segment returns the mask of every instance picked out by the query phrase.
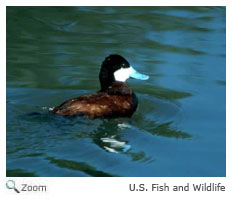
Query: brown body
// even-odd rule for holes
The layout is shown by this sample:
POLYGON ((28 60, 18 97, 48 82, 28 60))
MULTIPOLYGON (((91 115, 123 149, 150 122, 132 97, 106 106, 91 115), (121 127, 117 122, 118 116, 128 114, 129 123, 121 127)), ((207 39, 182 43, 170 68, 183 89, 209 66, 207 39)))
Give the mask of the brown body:
POLYGON ((126 83, 120 82, 113 82, 111 86, 105 91, 100 91, 94 94, 81 96, 81 97, 71 99, 63 103, 59 106, 53 109, 52 113, 62 115, 78 115, 78 114, 87 116, 91 118, 100 117, 129 117, 133 114, 137 107, 137 99, 134 93, 130 89, 126 83))

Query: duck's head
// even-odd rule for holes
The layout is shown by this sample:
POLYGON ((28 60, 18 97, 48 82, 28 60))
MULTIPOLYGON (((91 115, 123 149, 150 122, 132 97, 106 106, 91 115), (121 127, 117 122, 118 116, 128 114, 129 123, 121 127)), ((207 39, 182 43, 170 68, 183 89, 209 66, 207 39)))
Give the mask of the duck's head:
POLYGON ((150 77, 147 75, 145 75, 138 72, 132 67, 126 59, 121 56, 116 54, 112 54, 105 58, 105 60, 103 61, 99 75, 99 79, 101 84, 101 90, 103 91, 107 89, 114 81, 118 81, 125 82, 128 78, 132 77, 131 78, 143 80, 146 80, 150 77))

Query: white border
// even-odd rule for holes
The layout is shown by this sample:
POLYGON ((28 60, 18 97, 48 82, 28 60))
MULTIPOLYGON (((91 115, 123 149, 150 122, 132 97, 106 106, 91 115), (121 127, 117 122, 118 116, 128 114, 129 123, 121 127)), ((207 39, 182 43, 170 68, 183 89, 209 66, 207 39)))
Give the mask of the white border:
POLYGON ((92 0, 81 1, 73 0, 55 0, 57 1, 51 0, 42 1, 38 0, 5 0, 2 4, 6 6, 220 6, 224 6, 229 4, 227 0, 195 0, 190 2, 183 0, 157 0, 153 1, 149 0, 142 0, 144 1, 136 0, 131 1, 119 0, 115 1, 101 0, 96 1, 92 0))
MULTIPOLYGON (((219 178, 158 178, 154 177, 146 178, 75 178, 63 178, 13 178, 19 183, 24 182, 28 182, 36 184, 46 184, 49 188, 47 193, 35 194, 30 193, 17 195, 17 198, 23 197, 28 198, 62 198, 66 196, 69 198, 88 198, 92 197, 103 198, 126 198, 127 196, 135 198, 166 198, 175 197, 182 198, 191 197, 189 198, 197 197, 202 198, 209 197, 216 198, 220 197, 225 198, 230 198, 229 195, 232 191, 232 174, 231 170, 232 166, 231 161, 231 143, 232 139, 231 132, 231 101, 232 92, 231 90, 232 80, 230 79, 231 75, 231 57, 229 56, 226 61, 226 105, 227 109, 226 116, 226 121, 227 139, 226 143, 227 153, 227 177, 219 178), (220 182, 226 185, 226 192, 185 192, 181 193, 167 192, 129 192, 128 187, 129 183, 144 183, 148 184, 157 183, 162 183, 165 182, 169 185, 180 185, 188 182, 195 183, 213 182, 218 183, 220 182)), ((1 130, 0 137, 0 161, 1 165, 0 170, 0 198, 16 198, 16 194, 5 188, 6 176, 6 107, 6 26, 6 6, 84 6, 88 5, 131 6, 180 6, 184 5, 191 6, 227 6, 226 11, 226 32, 227 36, 226 47, 226 54, 231 55, 232 37, 231 17, 232 9, 231 4, 226 0, 212 0, 206 1, 200 0, 196 0, 189 2, 181 0, 172 1, 162 0, 145 0, 141 1, 137 0, 129 1, 125 2, 125 0, 109 1, 104 0, 92 1, 85 1, 67 0, 63 1, 57 0, 0 0, 0 42, 1 46, 0 61, 1 65, 0 70, 1 92, 0 105, 1 130)))

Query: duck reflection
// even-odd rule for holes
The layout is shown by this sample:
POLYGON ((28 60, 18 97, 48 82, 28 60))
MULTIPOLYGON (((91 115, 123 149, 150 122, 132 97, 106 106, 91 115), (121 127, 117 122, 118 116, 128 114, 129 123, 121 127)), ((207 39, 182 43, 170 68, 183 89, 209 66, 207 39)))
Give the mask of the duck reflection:
POLYGON ((130 143, 124 138, 123 137, 124 133, 129 130, 134 131, 133 127, 129 124, 131 120, 119 119, 116 119, 112 120, 106 120, 99 126, 97 130, 94 131, 91 135, 91 137, 94 143, 101 148, 108 152, 119 154, 118 153, 124 154, 130 156, 132 161, 151 161, 152 157, 145 155, 147 154, 143 151, 136 151, 130 143))
POLYGON ((122 130, 129 127, 124 120, 116 119, 114 120, 104 120, 102 124, 94 131, 92 132, 91 137, 94 143, 103 149, 109 152, 116 153, 122 152, 126 152, 130 150, 131 149, 131 145, 128 144, 128 141, 124 140, 123 139, 121 134, 122 130))

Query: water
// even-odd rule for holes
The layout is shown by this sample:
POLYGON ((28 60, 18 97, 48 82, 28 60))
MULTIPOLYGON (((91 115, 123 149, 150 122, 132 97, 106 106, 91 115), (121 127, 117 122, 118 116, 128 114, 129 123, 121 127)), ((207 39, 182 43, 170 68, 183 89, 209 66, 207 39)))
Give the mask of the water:
POLYGON ((7 7, 7 176, 226 176, 226 129, 225 125, 226 67, 225 7, 7 7), (111 53, 116 53, 125 57, 139 71, 150 76, 148 81, 131 80, 127 81, 135 92, 139 100, 139 106, 136 112, 131 118, 103 119, 66 118, 49 114, 49 109, 70 98, 97 91, 99 87, 98 74, 102 60, 111 53), (36 112, 41 114, 32 114, 36 112))

